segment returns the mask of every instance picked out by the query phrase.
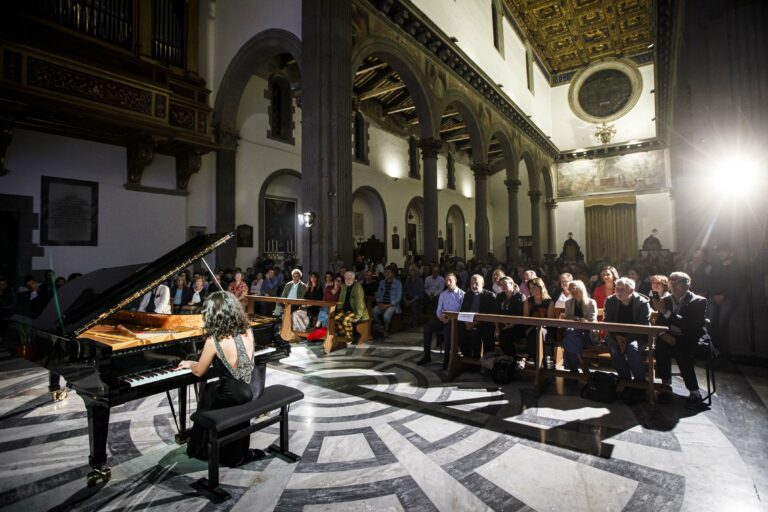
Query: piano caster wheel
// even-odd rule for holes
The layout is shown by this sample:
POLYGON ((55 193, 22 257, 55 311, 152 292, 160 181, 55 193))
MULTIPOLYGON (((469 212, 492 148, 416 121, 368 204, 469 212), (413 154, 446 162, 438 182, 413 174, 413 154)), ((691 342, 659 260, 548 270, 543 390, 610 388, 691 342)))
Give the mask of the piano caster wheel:
POLYGON ((62 401, 68 398, 68 394, 67 390, 63 389, 59 390, 51 391, 52 399, 56 402, 62 401))
POLYGON ((189 430, 182 432, 175 435, 175 440, 176 444, 181 445, 186 444, 188 440, 190 433, 189 435, 189 430))
POLYGON ((108 466, 103 466, 99 468, 95 468, 87 474, 87 483, 88 487, 92 487, 96 485, 100 482, 107 483, 111 478, 111 468, 108 466))

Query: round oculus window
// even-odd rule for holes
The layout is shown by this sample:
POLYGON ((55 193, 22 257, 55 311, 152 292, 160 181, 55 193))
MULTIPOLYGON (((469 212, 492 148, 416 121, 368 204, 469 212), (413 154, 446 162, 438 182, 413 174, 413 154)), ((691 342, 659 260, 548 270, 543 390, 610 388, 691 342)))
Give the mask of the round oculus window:
POLYGON ((629 111, 636 103, 639 98, 642 87, 642 78, 637 68, 623 60, 615 59, 596 63, 575 75, 569 91, 569 102, 574 113, 579 117, 589 122, 601 123, 618 119, 629 111))

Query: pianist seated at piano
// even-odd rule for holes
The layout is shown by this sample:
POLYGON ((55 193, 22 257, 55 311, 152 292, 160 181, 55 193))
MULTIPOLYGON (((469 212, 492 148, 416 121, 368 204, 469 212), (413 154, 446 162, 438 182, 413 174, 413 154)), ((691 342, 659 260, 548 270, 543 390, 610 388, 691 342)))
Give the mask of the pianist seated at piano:
MULTIPOLYGON (((233 294, 225 292, 215 292, 210 294, 203 306, 202 312, 205 333, 207 337, 198 361, 184 360, 179 363, 178 369, 189 369, 197 378, 206 375, 212 365, 219 377, 218 381, 206 383, 199 398, 198 411, 206 411, 230 407, 249 402, 254 398, 251 386, 251 377, 254 370, 254 340, 247 316, 241 304, 233 294)), ((234 467, 263 456, 261 450, 249 450, 249 437, 246 437, 220 448, 220 462, 224 465, 234 467)), ((195 422, 187 443, 187 452, 189 456, 203 460, 208 458, 207 447, 208 431, 195 422)), ((242 430, 247 424, 233 426, 231 431, 242 430)), ((228 431, 218 433, 220 437, 227 435, 228 431)))
POLYGON ((138 311, 142 312, 164 314, 171 314, 171 307, 170 290, 167 285, 160 284, 144 295, 139 304, 138 311))

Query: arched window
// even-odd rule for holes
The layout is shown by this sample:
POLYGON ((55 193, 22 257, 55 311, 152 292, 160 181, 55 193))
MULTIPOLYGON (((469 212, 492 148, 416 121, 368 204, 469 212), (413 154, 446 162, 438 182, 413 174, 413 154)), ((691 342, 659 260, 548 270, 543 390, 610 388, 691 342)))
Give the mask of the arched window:
POLYGON ((271 75, 268 82, 268 89, 266 95, 270 101, 269 110, 269 128, 267 135, 269 138, 292 144, 296 143, 293 136, 293 112, 292 95, 288 78, 282 75, 271 75))
POLYGON ((368 165, 369 161, 368 156, 369 152, 368 139, 368 124, 364 117, 360 111, 356 111, 354 114, 353 139, 353 156, 355 161, 368 165))
POLYGON ((420 165, 419 150, 417 142, 415 136, 410 136, 408 140, 409 148, 409 178, 420 179, 420 165))

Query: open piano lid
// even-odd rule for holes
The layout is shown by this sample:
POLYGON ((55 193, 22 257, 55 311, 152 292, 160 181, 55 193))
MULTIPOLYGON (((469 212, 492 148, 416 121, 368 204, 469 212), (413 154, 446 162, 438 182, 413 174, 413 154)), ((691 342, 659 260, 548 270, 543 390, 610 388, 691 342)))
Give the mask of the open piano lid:
MULTIPOLYGON (((62 287, 59 295, 65 333, 70 336, 78 335, 120 310, 144 295, 157 285, 162 283, 233 237, 234 233, 215 233, 195 237, 149 264, 120 267, 99 270, 78 278, 62 287)), ((38 328, 53 332, 61 332, 53 299, 39 317, 29 323, 38 328)))

